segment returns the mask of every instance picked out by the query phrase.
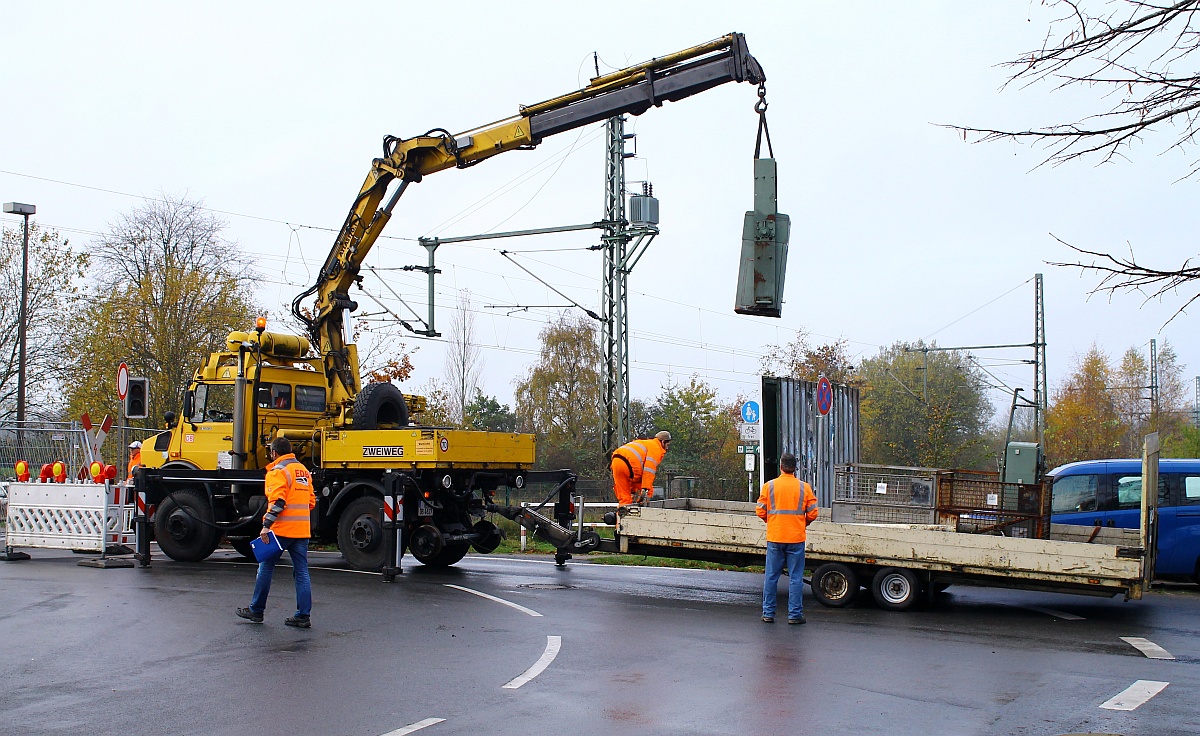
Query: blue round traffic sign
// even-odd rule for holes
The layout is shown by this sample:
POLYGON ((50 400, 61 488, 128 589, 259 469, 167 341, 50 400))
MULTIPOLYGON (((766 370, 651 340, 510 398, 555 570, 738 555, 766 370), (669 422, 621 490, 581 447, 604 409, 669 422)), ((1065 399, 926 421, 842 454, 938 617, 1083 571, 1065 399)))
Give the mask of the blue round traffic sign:
POLYGON ((741 415, 744 422, 753 424, 760 422, 760 410, 758 402, 750 400, 742 404, 741 409, 741 415))
POLYGON ((822 416, 828 415, 832 408, 833 400, 833 393, 830 381, 825 377, 821 375, 817 384, 816 401, 818 413, 822 416))

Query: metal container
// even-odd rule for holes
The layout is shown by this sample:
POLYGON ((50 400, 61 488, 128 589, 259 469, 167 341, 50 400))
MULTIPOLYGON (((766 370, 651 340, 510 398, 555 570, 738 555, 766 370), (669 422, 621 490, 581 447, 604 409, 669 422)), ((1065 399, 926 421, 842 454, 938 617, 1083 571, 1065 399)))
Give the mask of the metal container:
POLYGON ((832 505, 836 466, 858 462, 859 456, 859 411, 860 401, 858 388, 832 384, 832 399, 829 412, 823 416, 818 410, 817 399, 818 383, 800 379, 763 376, 762 380, 763 418, 763 447, 764 479, 769 480, 777 476, 779 456, 787 451, 795 454, 798 460, 797 477, 811 484, 821 507, 828 507, 832 505))

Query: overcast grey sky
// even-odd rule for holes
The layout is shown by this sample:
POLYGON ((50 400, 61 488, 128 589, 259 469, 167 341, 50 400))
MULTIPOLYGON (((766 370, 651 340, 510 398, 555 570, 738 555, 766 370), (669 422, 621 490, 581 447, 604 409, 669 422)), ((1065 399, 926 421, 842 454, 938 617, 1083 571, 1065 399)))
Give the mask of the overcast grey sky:
MULTIPOLYGON (((1050 16, 1037 2, 649 2, 640 4, 529 2, 508 5, 467 1, 448 5, 376 2, 62 2, 6 3, 0 19, 0 64, 6 79, 0 125, 0 200, 37 204, 39 221, 84 245, 144 196, 187 195, 218 211, 262 278, 260 300, 277 317, 315 273, 350 205, 386 133, 408 138, 439 126, 456 132, 509 116, 518 108, 586 85, 597 51, 604 71, 676 51, 732 31, 742 31, 768 75, 769 120, 779 167, 779 204, 794 222, 783 319, 735 317, 732 307, 742 215, 752 204, 753 86, 727 85, 630 120, 639 155, 626 168, 630 183, 650 178, 661 201, 662 232, 631 277, 632 393, 650 399, 664 382, 699 375, 729 397, 756 393, 759 354, 804 328, 820 343, 844 337, 858 359, 896 341, 925 338, 949 346, 1032 342, 1034 273, 1045 273, 1050 389, 1093 341, 1114 357, 1153 338, 1172 342, 1192 377, 1200 371, 1192 314, 1162 326, 1184 299, 1144 304, 1138 296, 1087 297, 1096 277, 1043 264, 1073 256, 1050 236, 1097 250, 1134 250, 1141 259, 1171 266, 1196 253, 1186 222, 1197 183, 1179 182, 1191 159, 1153 138, 1134 148, 1131 162, 1039 168, 1040 152, 1011 144, 969 144, 937 123, 1022 127, 1062 121, 1105 104, 1098 91, 1000 90, 1007 73, 997 65, 1040 43, 1050 16)), ((442 172, 409 189, 368 263, 383 269, 424 262, 417 238, 592 222, 603 215, 602 124, 547 139, 536 151, 505 154, 468 170, 442 172)), ((497 308, 565 303, 500 256, 498 249, 575 249, 523 255, 522 263, 578 301, 598 310, 600 257, 584 249, 597 235, 584 233, 441 248, 438 326, 448 327, 457 289, 470 289, 478 312, 476 339, 485 347, 484 391, 511 402, 513 381, 536 356, 537 334, 552 310, 497 308)), ((1031 350, 979 351, 982 362, 1008 385, 1032 389, 1032 368, 1005 364, 1033 357, 1031 350)), ((410 339, 418 369, 409 389, 442 372, 442 343, 410 339)), ((413 304, 423 304, 423 276, 388 272, 388 283, 413 304)), ((368 276, 367 290, 386 298, 387 288, 368 276)))

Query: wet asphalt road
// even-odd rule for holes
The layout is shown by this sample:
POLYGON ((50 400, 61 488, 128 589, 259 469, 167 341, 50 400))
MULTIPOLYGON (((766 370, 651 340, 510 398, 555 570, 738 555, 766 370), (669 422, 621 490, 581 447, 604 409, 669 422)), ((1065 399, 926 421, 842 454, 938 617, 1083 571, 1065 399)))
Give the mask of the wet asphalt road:
POLYGON ((1016 591, 951 588, 935 606, 902 614, 880 610, 866 594, 850 609, 822 609, 806 591, 807 626, 759 622, 761 576, 749 573, 615 567, 571 561, 563 570, 542 558, 469 557, 449 571, 433 573, 410 561, 397 583, 344 569, 336 553, 313 553, 314 628, 300 631, 282 625, 295 600, 287 568, 278 569, 265 625, 253 625, 232 615, 249 600, 255 566, 224 550, 202 564, 175 563, 159 555, 150 569, 97 569, 77 566, 79 555, 32 549, 33 561, 0 564, 0 730, 8 734, 336 734, 382 736, 437 718, 420 736, 443 734, 1058 734, 1084 732, 1163 735, 1199 733, 1200 593, 1190 586, 1169 587, 1137 602, 1016 591), (1131 712, 1102 709, 1100 705, 1141 679, 1170 685, 1131 712), (1145 637, 1174 656, 1174 660, 1148 659, 1121 636, 1145 637), (474 593, 483 593, 526 608, 522 610, 474 593))

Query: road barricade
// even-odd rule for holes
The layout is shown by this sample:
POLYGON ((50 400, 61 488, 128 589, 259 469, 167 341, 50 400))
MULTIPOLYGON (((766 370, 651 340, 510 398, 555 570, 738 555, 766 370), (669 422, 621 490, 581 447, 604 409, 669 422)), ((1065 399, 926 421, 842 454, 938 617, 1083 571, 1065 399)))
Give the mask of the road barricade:
POLYGON ((134 542, 133 520, 137 505, 129 502, 133 494, 121 485, 108 483, 11 482, 8 486, 5 550, 9 559, 25 559, 27 555, 12 553, 13 548, 65 549, 82 552, 97 552, 101 558, 81 561, 81 565, 97 567, 132 567, 132 561, 108 556, 110 553, 131 554, 124 546, 134 542))

